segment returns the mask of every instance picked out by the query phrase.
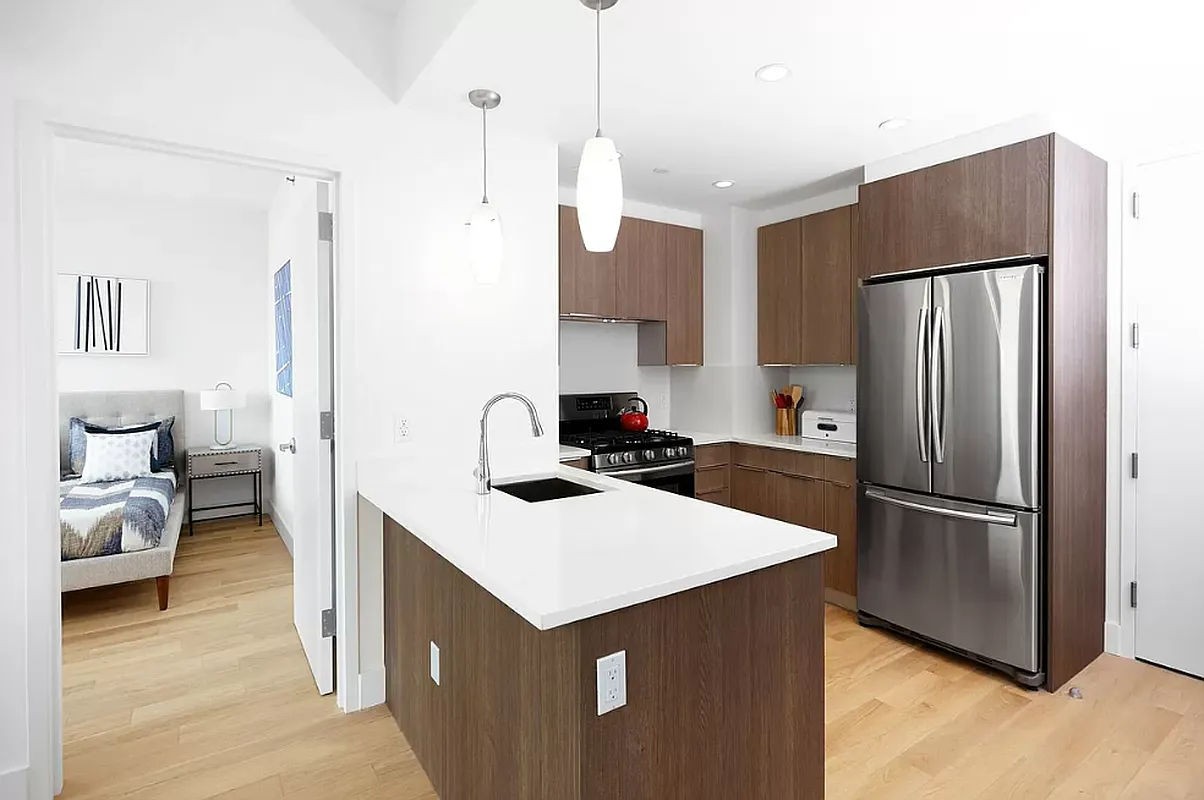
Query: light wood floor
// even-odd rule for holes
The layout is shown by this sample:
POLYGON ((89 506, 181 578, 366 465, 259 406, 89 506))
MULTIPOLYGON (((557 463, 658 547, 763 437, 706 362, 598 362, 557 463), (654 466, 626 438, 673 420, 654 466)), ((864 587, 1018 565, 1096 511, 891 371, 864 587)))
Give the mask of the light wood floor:
MULTIPOLYGON (((274 799, 278 798, 428 800, 435 794, 384 707, 348 716, 338 713, 333 697, 317 697, 291 622, 291 560, 271 526, 239 521, 198 526, 196 537, 183 540, 176 562, 170 611, 158 612, 153 581, 64 596, 65 798, 274 799)), ((827 798, 1042 798, 1047 797, 1204 798, 1204 682, 1126 660, 1104 656, 1075 680, 1084 699, 1025 691, 968 664, 858 625, 848 613, 832 607, 827 611, 827 798)))

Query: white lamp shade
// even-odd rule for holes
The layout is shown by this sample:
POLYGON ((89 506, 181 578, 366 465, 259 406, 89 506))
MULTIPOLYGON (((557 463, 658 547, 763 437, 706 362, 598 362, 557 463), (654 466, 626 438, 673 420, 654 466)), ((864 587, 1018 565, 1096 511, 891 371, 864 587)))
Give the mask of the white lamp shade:
POLYGON ((470 263, 475 277, 478 282, 486 284, 496 284, 500 279, 503 257, 503 239, 499 212, 489 202, 483 202, 474 206, 468 223, 469 251, 470 263))
POLYGON ((204 411, 214 411, 238 409, 246 406, 246 397, 245 392, 231 389, 215 389, 200 392, 200 408, 204 411))
POLYGON ((622 178, 618 152, 612 140, 605 137, 594 137, 587 140, 583 148, 578 170, 576 194, 578 220, 584 246, 589 252, 608 252, 614 249, 622 217, 623 197, 622 178))

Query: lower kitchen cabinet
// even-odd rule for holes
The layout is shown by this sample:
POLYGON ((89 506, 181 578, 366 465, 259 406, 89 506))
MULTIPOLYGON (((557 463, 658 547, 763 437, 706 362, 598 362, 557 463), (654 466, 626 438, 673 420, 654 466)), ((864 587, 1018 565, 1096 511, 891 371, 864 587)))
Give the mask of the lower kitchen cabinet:
POLYGON ((565 466, 571 467, 584 470, 589 470, 590 466, 590 461, 588 457, 584 457, 560 462, 565 466))
POLYGON ((771 474, 766 471, 734 464, 731 469, 731 506, 736 509, 764 516, 774 517, 774 507, 771 474))
POLYGON ((772 495, 773 517, 789 523, 820 530, 827 530, 825 525, 824 482, 814 478, 797 476, 779 473, 769 473, 772 495))
POLYGON ((838 537, 838 548, 824 552, 825 587, 852 598, 857 594, 856 486, 825 483, 823 489, 824 530, 838 537))

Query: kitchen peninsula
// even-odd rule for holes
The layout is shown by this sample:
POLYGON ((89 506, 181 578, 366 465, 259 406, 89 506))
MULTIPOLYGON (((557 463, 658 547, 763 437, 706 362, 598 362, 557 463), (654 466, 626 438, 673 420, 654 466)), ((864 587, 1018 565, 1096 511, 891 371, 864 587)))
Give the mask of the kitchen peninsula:
POLYGON ((823 797, 824 776, 823 573, 820 554, 837 544, 831 535, 559 465, 554 475, 597 492, 545 502, 528 502, 505 493, 502 480, 488 496, 474 494, 471 478, 451 487, 432 476, 382 469, 360 475, 360 494, 384 513, 386 691, 389 708, 442 798, 635 798, 823 797), (625 653, 625 704, 600 715, 599 658, 625 653))

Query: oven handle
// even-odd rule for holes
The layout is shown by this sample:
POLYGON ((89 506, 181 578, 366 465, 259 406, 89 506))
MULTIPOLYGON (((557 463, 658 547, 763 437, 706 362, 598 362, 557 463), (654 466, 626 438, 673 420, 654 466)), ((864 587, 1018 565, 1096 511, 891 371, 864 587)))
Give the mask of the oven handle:
POLYGON ((694 472, 694 462, 690 462, 679 462, 674 464, 651 467, 640 467, 629 469, 610 471, 599 471, 598 474, 610 477, 619 477, 635 475, 656 475, 674 471, 684 475, 694 472))

